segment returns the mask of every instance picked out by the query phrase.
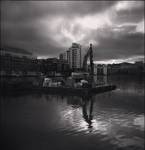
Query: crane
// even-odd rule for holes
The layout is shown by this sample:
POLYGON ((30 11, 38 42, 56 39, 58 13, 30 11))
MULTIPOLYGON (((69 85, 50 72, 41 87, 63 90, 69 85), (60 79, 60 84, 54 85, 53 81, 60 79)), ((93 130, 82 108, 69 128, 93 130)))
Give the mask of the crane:
POLYGON ((87 63, 89 57, 90 60, 90 75, 93 75, 94 73, 94 69, 93 56, 92 44, 90 44, 89 50, 87 52, 84 57, 83 62, 83 70, 87 72, 87 63))

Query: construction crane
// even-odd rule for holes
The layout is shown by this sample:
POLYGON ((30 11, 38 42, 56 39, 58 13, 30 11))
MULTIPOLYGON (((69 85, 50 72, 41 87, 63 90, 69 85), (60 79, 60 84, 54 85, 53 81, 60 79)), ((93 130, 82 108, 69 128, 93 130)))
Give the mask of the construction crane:
POLYGON ((83 62, 83 69, 86 73, 88 71, 87 68, 87 63, 89 57, 90 60, 90 72, 89 72, 92 77, 94 74, 94 69, 93 56, 92 44, 90 44, 89 50, 87 52, 84 57, 83 62))

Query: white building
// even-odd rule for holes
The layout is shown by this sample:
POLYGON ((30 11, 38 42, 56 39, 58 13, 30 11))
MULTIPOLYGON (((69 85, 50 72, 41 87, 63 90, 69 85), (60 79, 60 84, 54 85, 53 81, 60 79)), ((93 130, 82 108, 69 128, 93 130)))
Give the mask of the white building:
POLYGON ((74 69, 78 69, 81 68, 81 45, 76 43, 72 43, 72 48, 71 46, 67 52, 67 56, 68 62, 70 66, 70 68, 74 69))
POLYGON ((72 46, 66 51, 60 54, 59 57, 60 60, 67 60, 68 63, 71 69, 80 69, 81 67, 81 45, 77 43, 72 43, 72 46))
POLYGON ((94 64, 94 74, 97 75, 97 65, 94 64))
POLYGON ((107 75, 107 65, 104 65, 103 68, 103 74, 106 75, 107 75))

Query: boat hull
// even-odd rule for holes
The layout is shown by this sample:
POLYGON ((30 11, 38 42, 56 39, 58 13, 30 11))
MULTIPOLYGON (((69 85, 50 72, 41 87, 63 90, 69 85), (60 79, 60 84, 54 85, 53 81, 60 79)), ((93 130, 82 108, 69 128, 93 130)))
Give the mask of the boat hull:
POLYGON ((98 86, 94 88, 78 88, 62 87, 40 87, 24 88, 5 88, 1 89, 1 95, 7 95, 20 94, 24 94, 22 93, 26 94, 39 93, 43 93, 41 94, 45 93, 58 95, 79 95, 81 96, 93 94, 101 93, 114 90, 116 89, 116 86, 114 85, 101 85, 103 86, 98 86))
POLYGON ((59 87, 47 87, 43 88, 43 91, 47 93, 51 93, 66 94, 70 94, 83 95, 94 94, 101 93, 114 90, 116 89, 116 86, 114 85, 105 85, 103 86, 98 86, 94 88, 75 88, 59 87))

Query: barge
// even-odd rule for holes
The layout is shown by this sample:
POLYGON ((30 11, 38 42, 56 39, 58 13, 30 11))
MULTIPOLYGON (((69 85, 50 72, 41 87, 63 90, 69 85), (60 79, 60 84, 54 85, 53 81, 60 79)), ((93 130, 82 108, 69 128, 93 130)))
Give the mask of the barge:
POLYGON ((42 93, 49 94, 53 94, 57 95, 55 94, 62 95, 74 95, 79 96, 90 95, 94 95, 96 94, 105 92, 115 90, 116 88, 116 86, 114 85, 100 85, 102 86, 97 86, 93 88, 81 88, 65 87, 66 86, 62 87, 32 87, 22 88, 18 87, 17 89, 17 87, 9 88, 2 88, 1 91, 1 95, 9 95, 26 94, 39 93, 44 94, 42 93))
POLYGON ((90 48, 89 49, 85 55, 83 61, 83 71, 79 72, 72 72, 72 75, 67 78, 58 78, 54 76, 55 77, 48 78, 50 77, 45 77, 43 83, 40 85, 18 85, 2 86, 2 94, 19 93, 27 92, 28 93, 46 93, 55 94, 66 95, 64 94, 82 95, 95 94, 113 90, 117 88, 116 87, 115 85, 110 85, 106 84, 102 85, 97 85, 94 80, 93 76, 94 74, 94 70, 93 55, 92 44, 90 44, 90 48), (89 57, 90 61, 90 69, 88 70, 87 62, 89 57))
POLYGON ((103 85, 101 86, 97 86, 93 88, 81 88, 65 87, 43 87, 42 89, 44 93, 59 94, 65 95, 69 94, 68 95, 72 94, 75 95, 73 94, 78 95, 87 95, 91 94, 91 95, 93 94, 94 95, 98 93, 101 93, 114 90, 116 89, 116 86, 114 85, 103 85))

